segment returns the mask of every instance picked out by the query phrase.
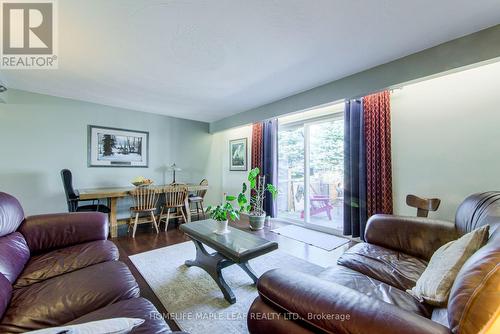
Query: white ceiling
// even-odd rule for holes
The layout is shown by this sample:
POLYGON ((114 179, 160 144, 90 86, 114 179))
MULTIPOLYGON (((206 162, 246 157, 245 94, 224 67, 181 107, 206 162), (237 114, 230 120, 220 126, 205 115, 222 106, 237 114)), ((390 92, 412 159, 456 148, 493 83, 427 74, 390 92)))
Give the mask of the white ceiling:
POLYGON ((143 111, 203 121, 214 121, 285 97, 482 29, 500 23, 500 0, 377 0, 144 0, 59 0, 58 4, 59 18, 59 70, 2 70, 1 77, 8 87, 143 111))

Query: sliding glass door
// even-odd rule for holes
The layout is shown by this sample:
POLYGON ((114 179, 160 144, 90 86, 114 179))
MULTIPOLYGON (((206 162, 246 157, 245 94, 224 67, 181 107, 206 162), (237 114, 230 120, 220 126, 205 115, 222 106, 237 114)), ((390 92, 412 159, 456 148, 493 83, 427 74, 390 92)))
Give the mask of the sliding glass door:
POLYGON ((277 203, 278 209, 278 218, 294 222, 301 222, 301 216, 305 210, 304 199, 304 166, 305 161, 304 150, 304 128, 303 124, 282 125, 278 122, 279 127, 278 134, 278 188, 279 190, 277 203))
POLYGON ((283 121, 280 125, 278 133, 278 178, 280 193, 278 199, 278 217, 285 220, 301 224, 307 227, 328 232, 335 232, 342 229, 343 169, 343 121, 342 112, 337 114, 289 122, 283 121))

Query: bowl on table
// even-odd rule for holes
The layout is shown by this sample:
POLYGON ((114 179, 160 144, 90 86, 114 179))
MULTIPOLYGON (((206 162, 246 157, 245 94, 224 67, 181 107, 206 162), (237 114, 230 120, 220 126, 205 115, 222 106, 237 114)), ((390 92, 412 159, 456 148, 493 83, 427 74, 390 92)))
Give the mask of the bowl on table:
POLYGON ((153 184, 153 180, 144 178, 139 178, 132 180, 132 184, 137 187, 145 187, 150 185, 153 184))

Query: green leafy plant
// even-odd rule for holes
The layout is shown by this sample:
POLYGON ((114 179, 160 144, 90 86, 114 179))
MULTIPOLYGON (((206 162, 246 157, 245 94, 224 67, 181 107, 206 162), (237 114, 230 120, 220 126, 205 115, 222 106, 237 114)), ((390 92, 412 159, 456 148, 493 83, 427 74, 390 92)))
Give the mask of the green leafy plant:
POLYGON ((234 220, 239 219, 239 211, 234 208, 231 202, 235 201, 237 198, 234 196, 225 196, 226 203, 215 206, 209 206, 206 211, 213 220, 220 221, 224 221, 229 219, 234 220))
POLYGON ((273 184, 265 182, 265 176, 260 175, 260 168, 255 168, 249 171, 247 179, 250 185, 249 189, 245 181, 242 185, 242 190, 236 199, 241 212, 247 212, 251 215, 262 215, 266 213, 263 208, 263 204, 267 190, 272 196, 273 200, 275 199, 278 193, 278 189, 273 184), (246 194, 248 189, 250 192, 250 199, 247 199, 246 194))

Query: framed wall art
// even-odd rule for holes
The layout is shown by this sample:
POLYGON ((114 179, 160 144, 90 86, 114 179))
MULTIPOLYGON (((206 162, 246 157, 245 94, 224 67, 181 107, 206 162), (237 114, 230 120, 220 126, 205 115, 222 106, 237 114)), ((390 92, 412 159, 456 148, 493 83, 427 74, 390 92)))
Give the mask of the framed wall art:
POLYGON ((148 167, 149 155, 149 132, 113 128, 88 125, 88 167, 148 167))
POLYGON ((247 163, 247 156, 248 158, 247 149, 247 138, 243 138, 239 139, 231 140, 229 142, 230 166, 230 171, 247 171, 248 168, 247 163))

